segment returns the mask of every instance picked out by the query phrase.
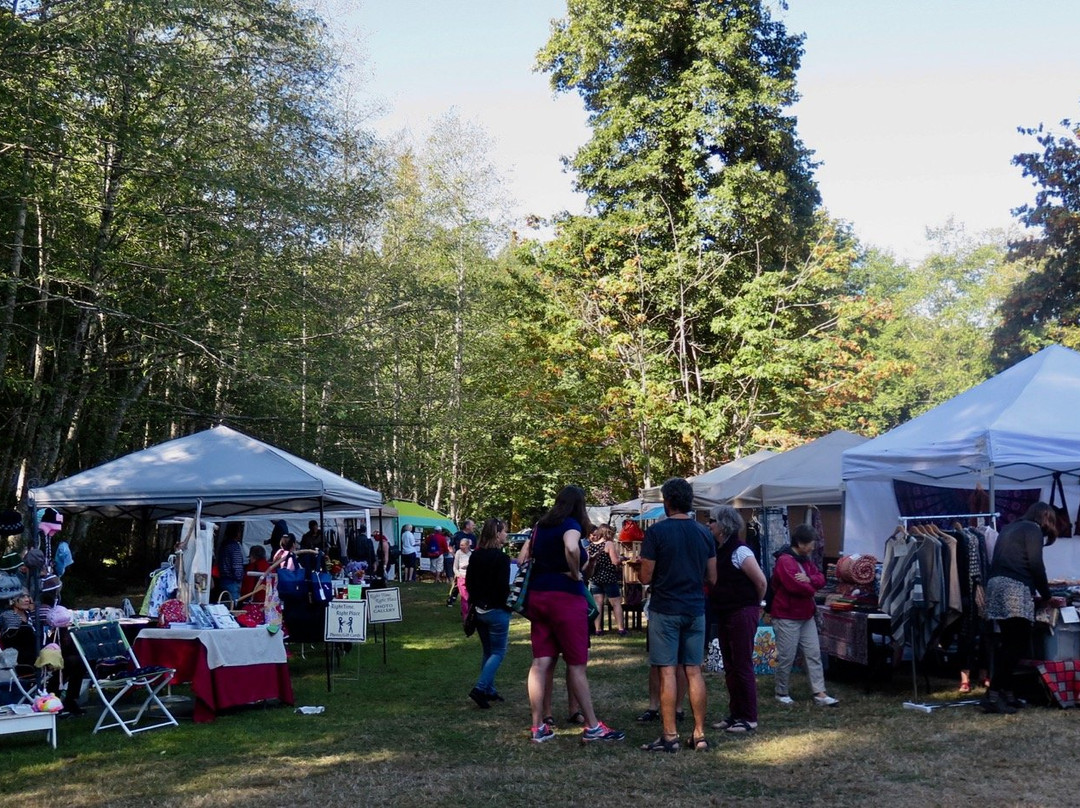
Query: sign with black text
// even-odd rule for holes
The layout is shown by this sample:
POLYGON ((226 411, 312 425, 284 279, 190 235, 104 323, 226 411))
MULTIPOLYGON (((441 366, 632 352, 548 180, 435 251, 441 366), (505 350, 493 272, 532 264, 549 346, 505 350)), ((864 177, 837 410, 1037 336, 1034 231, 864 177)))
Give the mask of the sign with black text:
POLYGON ((396 588, 377 589, 368 590, 366 594, 368 605, 368 619, 370 623, 376 624, 402 621, 402 612, 400 598, 400 591, 396 588))
POLYGON ((342 642, 365 643, 367 636, 366 601, 333 600, 328 603, 324 636, 324 640, 328 642, 342 642))

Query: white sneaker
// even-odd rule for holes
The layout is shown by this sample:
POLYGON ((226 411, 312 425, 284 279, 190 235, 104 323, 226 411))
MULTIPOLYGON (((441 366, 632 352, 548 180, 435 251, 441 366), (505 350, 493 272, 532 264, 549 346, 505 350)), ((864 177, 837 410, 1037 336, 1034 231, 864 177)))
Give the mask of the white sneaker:
POLYGON ((815 696, 814 699, 815 704, 822 707, 835 706, 840 702, 837 699, 827 695, 821 697, 815 696))
POLYGON ((776 700, 780 703, 786 705, 792 705, 796 702, 788 695, 777 695, 776 700))

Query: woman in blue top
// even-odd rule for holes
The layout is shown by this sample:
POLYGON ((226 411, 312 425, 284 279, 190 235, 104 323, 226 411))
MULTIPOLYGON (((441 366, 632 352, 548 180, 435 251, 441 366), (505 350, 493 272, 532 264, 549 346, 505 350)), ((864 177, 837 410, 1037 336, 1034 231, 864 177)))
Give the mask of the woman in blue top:
POLYGON ((580 539, 590 526, 586 512, 584 490, 577 486, 566 486, 558 494, 552 507, 538 522, 533 537, 521 555, 532 559, 527 600, 527 615, 531 622, 531 638, 533 661, 528 678, 528 689, 532 716, 531 741, 539 743, 554 737, 553 729, 543 721, 544 703, 551 672, 561 652, 566 663, 568 687, 586 720, 581 742, 623 740, 624 733, 609 729, 596 718, 586 675, 588 656, 588 610, 582 570, 589 559, 580 539))

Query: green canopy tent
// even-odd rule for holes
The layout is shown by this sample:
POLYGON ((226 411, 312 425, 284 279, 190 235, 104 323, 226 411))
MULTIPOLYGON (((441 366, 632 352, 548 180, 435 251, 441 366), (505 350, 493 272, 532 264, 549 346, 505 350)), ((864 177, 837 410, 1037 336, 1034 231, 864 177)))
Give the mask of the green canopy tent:
MULTIPOLYGON (((395 519, 395 537, 399 544, 402 529, 406 525, 412 525, 414 529, 439 527, 449 531, 451 536, 458 531, 455 523, 447 517, 431 509, 413 502, 398 500, 391 500, 387 505, 397 510, 397 515, 395 519)), ((420 550, 421 571, 427 569, 423 546, 420 550)))
POLYGON ((456 533, 458 528, 454 522, 444 515, 424 506, 412 502, 397 500, 392 500, 386 504, 397 510, 397 535, 400 536, 400 530, 405 524, 410 524, 414 527, 430 528, 439 527, 448 529, 451 534, 456 533))

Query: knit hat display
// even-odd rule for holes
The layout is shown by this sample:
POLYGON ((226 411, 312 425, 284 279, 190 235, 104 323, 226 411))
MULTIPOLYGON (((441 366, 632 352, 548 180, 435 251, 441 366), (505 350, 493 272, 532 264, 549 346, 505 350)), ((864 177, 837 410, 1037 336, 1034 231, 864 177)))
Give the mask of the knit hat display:
POLYGON ((8 510, 0 513, 0 536, 6 537, 20 534, 24 531, 24 526, 21 515, 16 510, 8 510))

